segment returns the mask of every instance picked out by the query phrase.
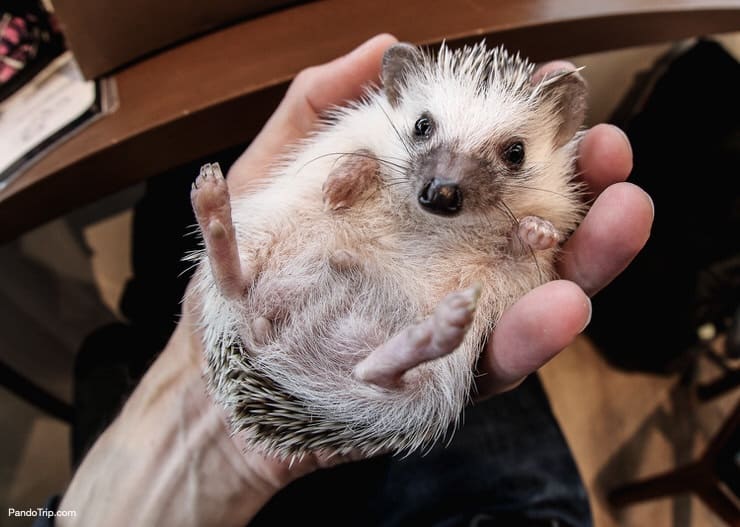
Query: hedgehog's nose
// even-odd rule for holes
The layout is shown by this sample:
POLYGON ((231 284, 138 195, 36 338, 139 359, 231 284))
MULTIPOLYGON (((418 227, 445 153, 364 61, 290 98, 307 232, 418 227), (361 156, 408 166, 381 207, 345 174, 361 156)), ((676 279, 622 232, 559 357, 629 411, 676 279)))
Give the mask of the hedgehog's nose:
POLYGON ((418 197, 419 204, 429 212, 441 215, 452 215, 459 212, 462 206, 462 191, 456 183, 445 182, 432 179, 422 189, 418 197))

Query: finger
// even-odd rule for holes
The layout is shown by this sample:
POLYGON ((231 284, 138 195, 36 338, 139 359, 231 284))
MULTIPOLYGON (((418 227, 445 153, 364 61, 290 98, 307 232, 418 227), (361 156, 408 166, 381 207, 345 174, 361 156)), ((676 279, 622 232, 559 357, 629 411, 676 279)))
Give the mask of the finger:
POLYGON ((314 128, 318 116, 332 106, 360 97, 366 84, 378 80, 383 53, 398 40, 391 35, 383 34, 370 39, 348 54, 323 65, 311 67, 302 71, 296 76, 287 93, 271 120, 280 125, 280 130, 288 130, 287 134, 281 136, 282 140, 293 141, 302 137, 314 128))
MULTIPOLYGON (((591 193, 597 195, 610 185, 614 183, 626 180, 632 169, 632 150, 629 140, 622 130, 615 126, 606 124, 600 124, 595 126, 586 133, 579 146, 579 155, 578 168, 584 181, 588 183, 591 193)), ((535 84, 552 72, 567 70, 576 70, 576 65, 566 61, 552 61, 539 66, 532 75, 532 83, 535 84)))
POLYGON ((633 165, 632 150, 628 139, 624 133, 616 126, 605 124, 599 124, 590 129, 583 138, 579 146, 578 169, 583 180, 587 183, 592 194, 598 195, 611 184, 627 180, 633 165))
POLYGON ((581 224, 563 247, 562 258, 558 269, 559 275, 580 285, 588 295, 592 296, 614 279, 632 260, 645 244, 649 236, 654 215, 653 203, 648 194, 638 187, 630 183, 622 182, 610 186, 603 191, 595 201, 581 224))
POLYGON ((339 105, 349 100, 359 98, 366 84, 378 80, 382 56, 386 49, 398 40, 389 34, 381 34, 369 40, 348 54, 325 64, 305 69, 297 75, 279 106, 247 150, 235 163, 229 172, 229 183, 233 191, 238 191, 244 182, 263 175, 272 162, 275 156, 283 152, 286 145, 293 143, 304 136, 315 127, 319 115, 333 105, 339 105))
POLYGON ((578 285, 565 280, 557 280, 543 285, 529 292, 504 313, 490 338, 479 363, 479 369, 485 373, 478 381, 479 396, 483 398, 514 387, 528 375, 538 369, 569 344, 588 324, 591 314, 591 302, 578 285))
MULTIPOLYGON (((367 82, 379 80, 380 68, 383 55, 386 50, 398 41, 395 37, 389 34, 380 34, 370 39, 348 54, 322 66, 307 69, 302 72, 302 78, 297 78, 291 89, 299 95, 294 100, 301 104, 301 94, 312 111, 314 118, 331 106, 337 104, 360 97, 367 82)), ((314 126, 312 121, 308 127, 314 126)))

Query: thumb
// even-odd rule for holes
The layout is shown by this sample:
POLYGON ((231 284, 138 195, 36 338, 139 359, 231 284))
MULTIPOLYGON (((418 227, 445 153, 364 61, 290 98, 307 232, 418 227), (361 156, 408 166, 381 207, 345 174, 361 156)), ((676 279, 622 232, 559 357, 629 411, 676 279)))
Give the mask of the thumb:
POLYGON ((236 195, 257 178, 263 176, 274 158, 282 152, 286 146, 306 136, 315 126, 321 113, 333 106, 360 97, 366 84, 378 80, 382 58, 384 51, 398 40, 389 34, 381 34, 370 39, 348 54, 327 63, 305 69, 296 76, 279 106, 250 146, 231 168, 227 179, 232 193, 236 195))

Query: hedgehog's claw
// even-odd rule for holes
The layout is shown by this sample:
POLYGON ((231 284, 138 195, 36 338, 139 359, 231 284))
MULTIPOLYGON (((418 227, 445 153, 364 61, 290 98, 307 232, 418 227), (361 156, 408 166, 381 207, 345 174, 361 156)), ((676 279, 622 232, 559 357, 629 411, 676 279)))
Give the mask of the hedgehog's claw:
POLYGON ((468 289, 450 294, 439 304, 433 315, 420 323, 409 327, 399 333, 384 344, 372 351, 369 356, 354 367, 354 376, 362 381, 382 387, 391 389, 398 386, 404 374, 422 363, 442 357, 454 351, 462 342, 472 321, 481 289, 480 284, 468 289))

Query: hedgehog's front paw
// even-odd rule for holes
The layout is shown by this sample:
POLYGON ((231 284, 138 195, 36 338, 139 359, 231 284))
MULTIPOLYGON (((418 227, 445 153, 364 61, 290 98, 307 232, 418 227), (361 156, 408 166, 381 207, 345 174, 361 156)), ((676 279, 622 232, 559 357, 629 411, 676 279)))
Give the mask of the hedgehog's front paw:
POLYGON ((345 154, 339 159, 325 181, 322 189, 325 208, 334 211, 351 207, 360 199, 368 194, 378 183, 379 163, 374 155, 369 150, 358 150, 357 152, 345 154))
POLYGON ((478 284, 468 289, 450 294, 437 306, 433 315, 420 323, 405 329, 384 344, 372 351, 368 357, 355 366, 354 376, 362 381, 386 388, 394 388, 400 384, 402 376, 408 371, 425 362, 442 357, 454 351, 462 342, 473 319, 481 288, 478 284))
POLYGON ((238 251, 234 226, 232 220, 229 190, 218 163, 216 163, 204 165, 192 186, 191 201, 206 247, 212 273, 221 293, 228 298, 238 298, 244 293, 245 285, 251 282, 242 272, 238 251))
POLYGON ((551 248, 558 244, 562 240, 562 236, 552 223, 542 218, 535 216, 526 216, 520 220, 516 228, 513 242, 520 244, 535 250, 543 250, 551 248))

